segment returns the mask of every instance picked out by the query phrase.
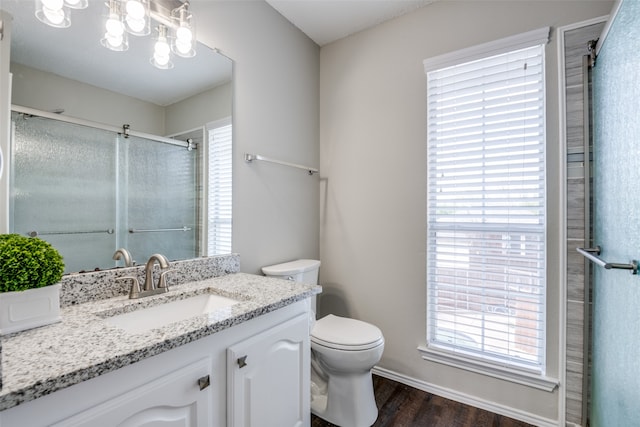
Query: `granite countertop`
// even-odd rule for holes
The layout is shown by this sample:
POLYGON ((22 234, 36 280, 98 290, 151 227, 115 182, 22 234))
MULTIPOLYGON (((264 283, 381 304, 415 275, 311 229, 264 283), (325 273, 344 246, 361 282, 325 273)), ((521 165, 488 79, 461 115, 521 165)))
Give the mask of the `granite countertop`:
POLYGON ((132 300, 122 296, 65 307, 61 309, 62 322, 2 337, 2 389, 0 393, 0 410, 4 410, 111 371, 215 333, 293 303, 310 297, 321 292, 321 286, 301 284, 273 278, 241 273, 237 273, 173 286, 168 293, 132 300), (171 324, 139 334, 126 331, 108 323, 104 313, 112 315, 162 303, 208 292, 235 299, 241 302, 224 309, 171 324))

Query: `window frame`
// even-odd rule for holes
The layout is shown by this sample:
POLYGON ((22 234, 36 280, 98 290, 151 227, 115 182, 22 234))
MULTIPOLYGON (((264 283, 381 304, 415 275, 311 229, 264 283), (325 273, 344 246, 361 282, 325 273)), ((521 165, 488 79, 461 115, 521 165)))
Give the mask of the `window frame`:
POLYGON ((205 125, 206 149, 205 154, 206 158, 204 172, 206 175, 206 188, 202 189, 206 192, 204 199, 204 218, 206 225, 206 232, 203 236, 203 249, 207 257, 210 256, 222 255, 232 253, 233 224, 232 207, 230 209, 229 218, 223 221, 217 221, 212 218, 212 214, 210 206, 213 198, 212 187, 216 185, 210 171, 213 163, 218 160, 212 159, 214 147, 212 140, 214 131, 219 128, 230 127, 230 139, 229 137, 230 150, 228 159, 229 175, 231 182, 230 194, 228 202, 232 206, 233 196, 232 180, 233 172, 233 125, 231 116, 210 122, 205 125), (213 241, 218 240, 213 237, 219 223, 223 223, 228 225, 230 234, 229 239, 229 250, 227 251, 212 249, 213 241))
MULTIPOLYGON (((496 360, 491 362, 485 358, 474 357, 472 353, 467 353, 459 350, 453 351, 440 345, 430 344, 427 336, 427 345, 417 348, 424 359, 476 372, 545 390, 552 391, 557 385, 557 380, 546 377, 544 361, 546 354, 542 354, 543 362, 541 371, 513 364, 507 365, 496 360)), ((544 59, 544 46, 549 42, 549 27, 540 29, 446 54, 427 59, 423 62, 425 73, 437 70, 531 47, 542 45, 544 59)), ((427 335, 430 328, 429 322, 430 308, 427 300, 427 335)), ((429 283, 426 283, 428 299, 430 292, 429 283)), ((547 247, 546 232, 543 245, 547 247)), ((547 102, 546 92, 543 103, 547 102)), ((541 352, 546 353, 546 345, 541 352)), ((428 246, 430 238, 426 235, 428 246)), ((543 68, 542 74, 544 79, 545 72, 543 68)), ((544 300, 545 308, 548 302, 544 300)), ((546 175, 543 180, 546 184, 546 175)), ((546 333, 543 339, 546 341, 546 333)), ((427 281, 429 276, 427 272, 427 281)))

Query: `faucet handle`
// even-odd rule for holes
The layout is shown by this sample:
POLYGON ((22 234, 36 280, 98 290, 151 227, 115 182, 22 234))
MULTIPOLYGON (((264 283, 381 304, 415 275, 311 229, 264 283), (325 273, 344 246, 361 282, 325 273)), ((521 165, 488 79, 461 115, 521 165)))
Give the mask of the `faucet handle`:
POLYGON ((157 288, 166 288, 167 292, 168 290, 168 285, 166 279, 166 277, 167 273, 177 271, 174 269, 166 269, 161 272, 157 288))
POLYGON ((119 281, 126 281, 131 280, 132 282, 129 294, 129 299, 135 299, 139 297, 141 291, 139 282, 137 278, 133 276, 125 276, 125 277, 114 279, 118 282, 119 281))

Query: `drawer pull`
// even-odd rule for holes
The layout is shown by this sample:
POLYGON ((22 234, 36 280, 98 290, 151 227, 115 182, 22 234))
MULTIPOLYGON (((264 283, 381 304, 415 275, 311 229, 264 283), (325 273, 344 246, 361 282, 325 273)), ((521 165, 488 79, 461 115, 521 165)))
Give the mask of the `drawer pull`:
POLYGON ((207 388, 210 384, 210 378, 209 374, 198 379, 198 385, 201 391, 207 388))
POLYGON ((247 357, 245 354, 245 356, 238 358, 237 361, 239 368, 242 368, 246 366, 247 365, 246 361, 247 357))

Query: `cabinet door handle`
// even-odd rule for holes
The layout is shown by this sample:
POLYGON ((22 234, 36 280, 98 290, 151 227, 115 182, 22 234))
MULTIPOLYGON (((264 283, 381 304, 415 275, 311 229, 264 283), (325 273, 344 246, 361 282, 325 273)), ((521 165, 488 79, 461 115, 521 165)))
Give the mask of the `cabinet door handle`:
POLYGON ((247 365, 246 361, 247 357, 247 355, 246 355, 237 359, 237 361, 239 368, 242 368, 246 366, 247 365))
POLYGON ((200 390, 204 390, 206 388, 210 385, 210 377, 211 376, 207 375, 200 378, 199 378, 197 382, 200 389, 200 390))

